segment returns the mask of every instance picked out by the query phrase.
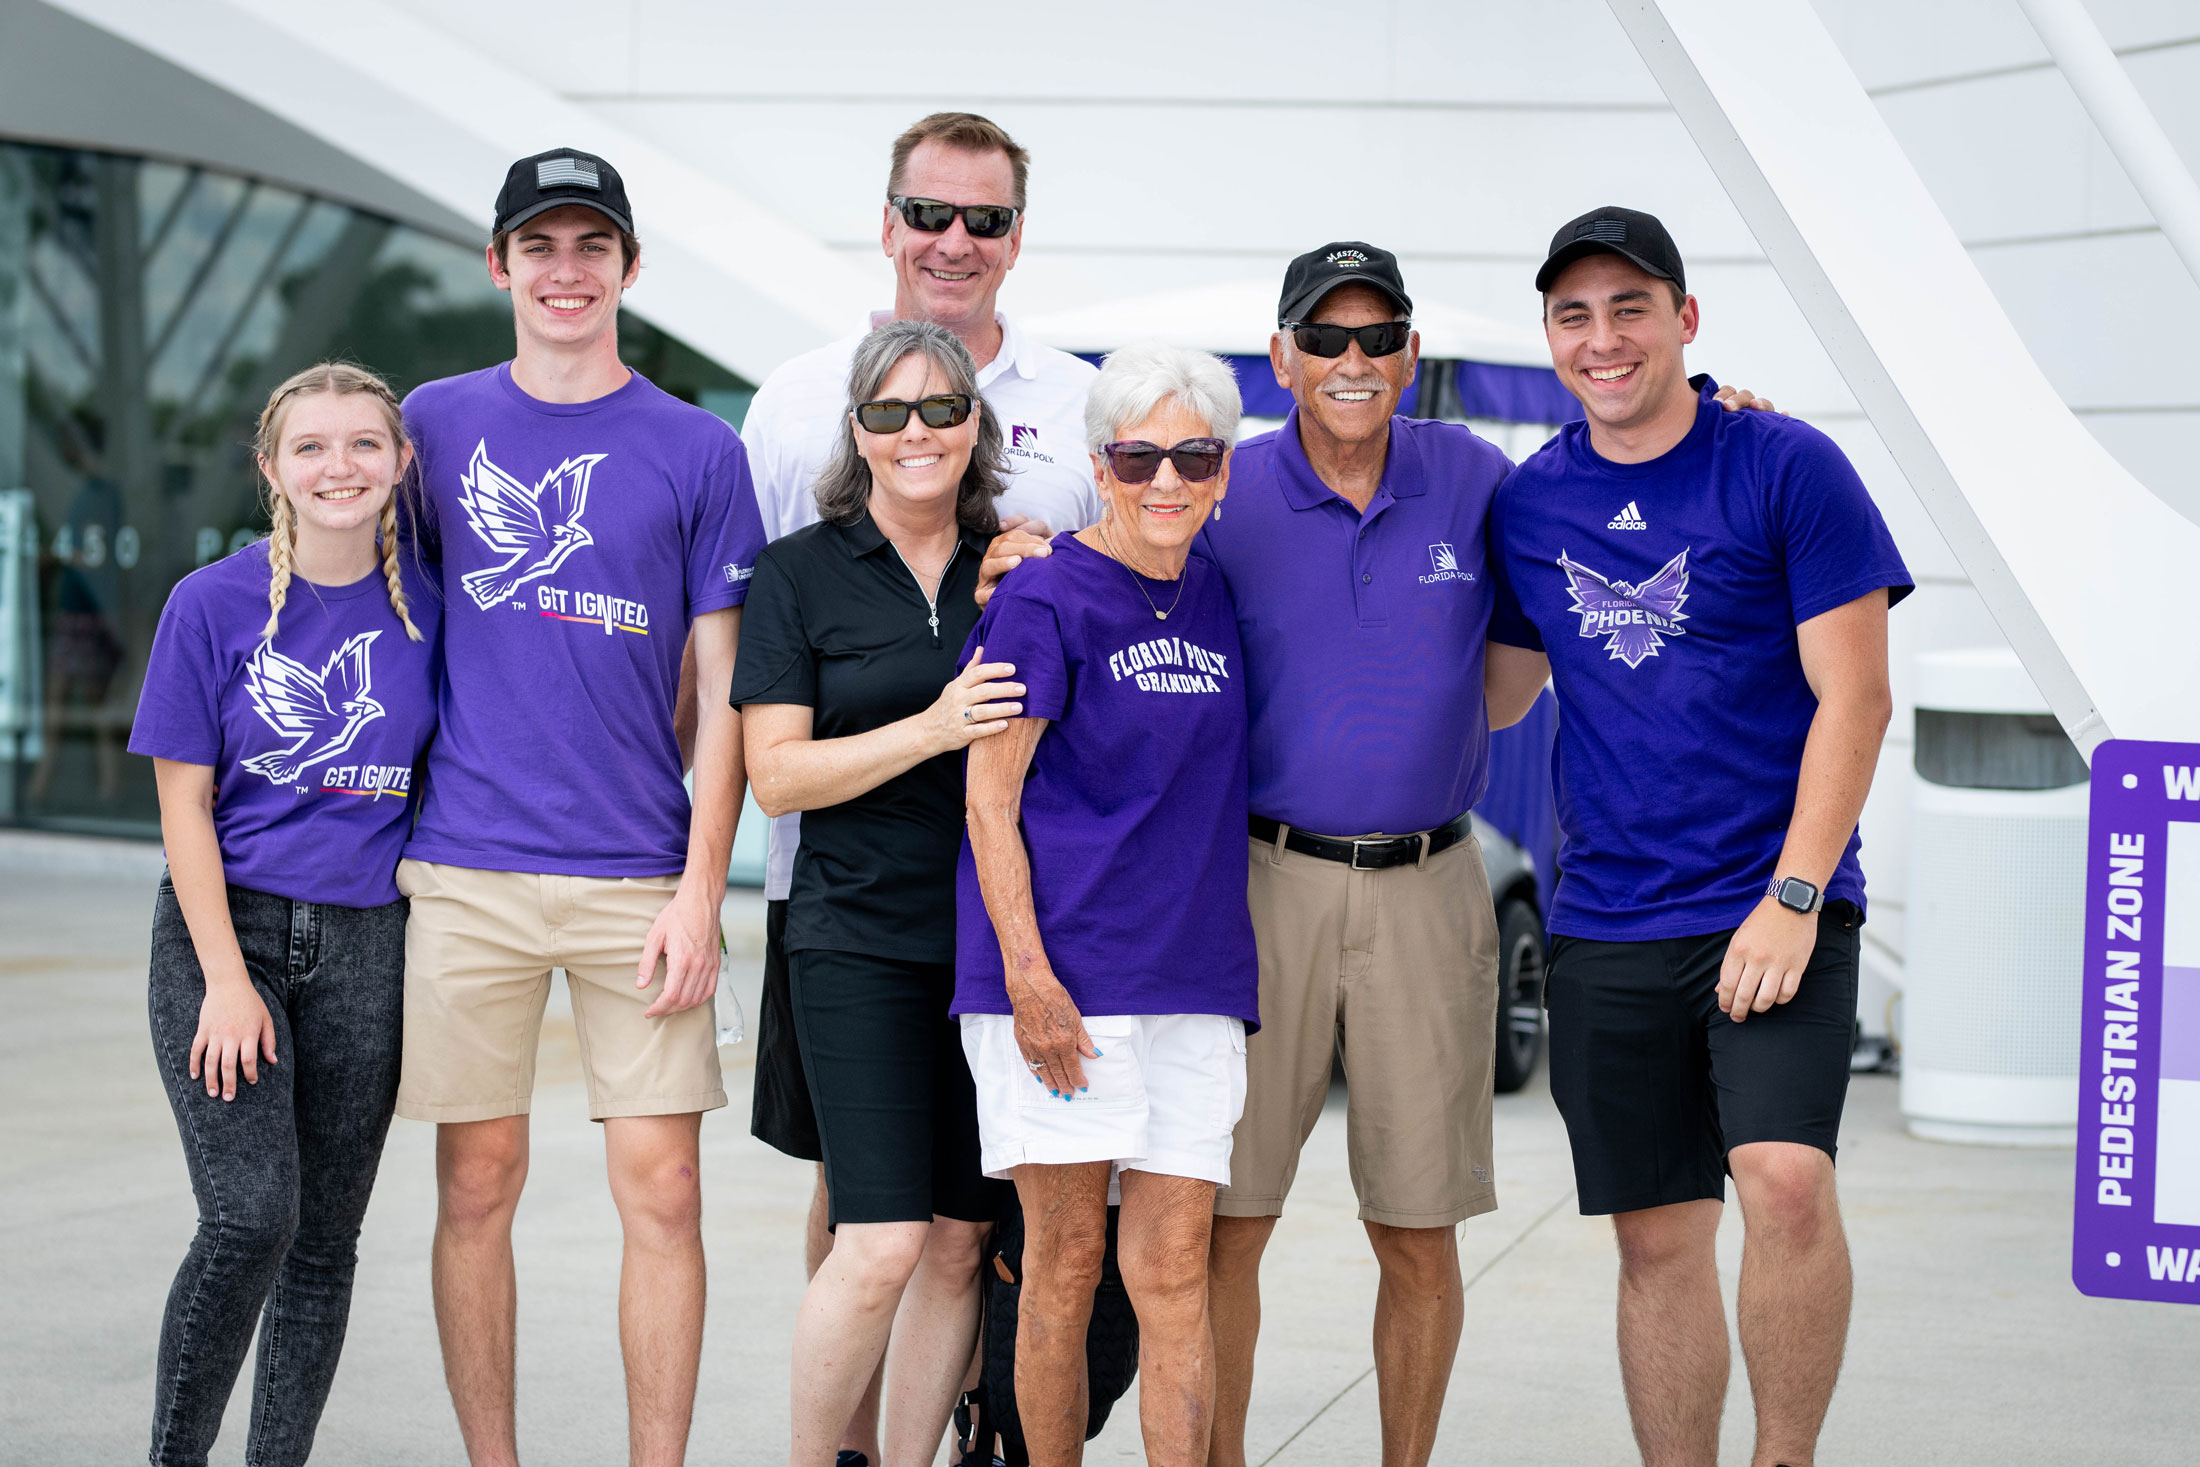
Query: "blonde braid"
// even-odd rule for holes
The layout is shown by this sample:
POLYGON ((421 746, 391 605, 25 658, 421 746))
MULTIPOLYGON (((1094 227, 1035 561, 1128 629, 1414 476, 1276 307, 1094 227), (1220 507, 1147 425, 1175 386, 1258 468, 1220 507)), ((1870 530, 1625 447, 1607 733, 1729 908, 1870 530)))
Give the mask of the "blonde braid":
POLYGON ((396 507, 396 490, 394 486, 380 517, 379 532, 383 549, 382 564, 391 606, 403 624, 409 639, 416 643, 424 641, 424 637, 411 618, 408 597, 402 588, 398 551, 398 519, 396 507))
POLYGON ((271 531, 268 543, 268 554, 271 577, 269 591, 270 615, 262 633, 262 641, 271 640, 276 635, 280 614, 285 604, 292 574, 291 563, 295 534, 292 509, 286 496, 277 491, 270 494, 271 531))

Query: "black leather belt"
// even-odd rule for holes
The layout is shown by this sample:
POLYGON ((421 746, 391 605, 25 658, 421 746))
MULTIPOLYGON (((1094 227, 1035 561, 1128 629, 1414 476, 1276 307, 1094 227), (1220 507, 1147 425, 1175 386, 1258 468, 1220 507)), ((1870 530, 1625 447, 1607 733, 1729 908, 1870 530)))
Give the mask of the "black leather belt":
POLYGON ((1346 864, 1356 870, 1379 870, 1420 863, 1427 856, 1438 855, 1471 835, 1471 814, 1463 814, 1436 829, 1411 835, 1340 839, 1285 826, 1257 814, 1249 816, 1249 833, 1255 839, 1273 843, 1282 832, 1284 849, 1346 864))

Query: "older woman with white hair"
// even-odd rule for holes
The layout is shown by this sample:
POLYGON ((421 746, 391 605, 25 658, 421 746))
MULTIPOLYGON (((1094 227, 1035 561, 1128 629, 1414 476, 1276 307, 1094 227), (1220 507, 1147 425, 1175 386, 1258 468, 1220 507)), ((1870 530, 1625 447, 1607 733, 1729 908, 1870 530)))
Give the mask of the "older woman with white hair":
POLYGON ((1134 346, 1110 356, 1088 395, 1085 426, 1104 516, 1001 584, 970 639, 991 659, 1014 664, 1026 692, 1006 733, 971 745, 967 774, 968 839, 959 870, 956 1004, 976 1089, 984 1171, 1016 1182, 1027 1226, 1014 1384, 1031 1460, 1053 1467, 1079 1460, 1086 1421, 1084 1337, 1101 1264, 1110 1196, 1120 1197, 1119 1264, 1140 1325, 1141 1414, 1148 1460, 1160 1467, 1205 1462, 1215 1383, 1205 1267, 1215 1187, 1228 1181, 1232 1130, 1245 1101, 1245 1034, 1257 1025, 1257 962, 1245 894, 1247 716, 1235 613, 1217 568, 1191 553, 1195 536, 1225 495, 1241 404, 1233 375, 1216 357, 1162 346, 1134 346))

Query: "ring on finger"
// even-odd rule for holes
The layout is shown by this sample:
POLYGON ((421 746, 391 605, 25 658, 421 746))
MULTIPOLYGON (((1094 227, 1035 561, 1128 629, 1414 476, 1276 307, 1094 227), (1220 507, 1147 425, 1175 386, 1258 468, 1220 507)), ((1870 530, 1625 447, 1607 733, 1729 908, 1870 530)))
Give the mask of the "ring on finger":
POLYGON ((966 706, 962 713, 963 721, 970 722, 972 718, 974 707, 970 706, 966 706))

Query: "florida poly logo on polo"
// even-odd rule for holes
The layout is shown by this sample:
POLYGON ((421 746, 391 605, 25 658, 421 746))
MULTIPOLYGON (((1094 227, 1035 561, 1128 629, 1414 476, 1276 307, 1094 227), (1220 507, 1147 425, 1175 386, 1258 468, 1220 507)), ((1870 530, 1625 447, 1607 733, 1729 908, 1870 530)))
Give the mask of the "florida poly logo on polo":
MULTIPOLYGON (((476 606, 485 613, 503 606, 522 613, 532 610, 541 618, 599 627, 605 635, 649 635, 649 609, 642 599, 599 588, 579 588, 547 582, 572 556, 596 543, 584 523, 592 472, 610 455, 586 454, 568 457, 531 486, 491 461, 482 440, 461 478, 460 502, 470 528, 492 552, 505 558, 500 563, 463 574, 461 583, 476 606)), ((747 567, 725 566, 728 582, 746 579, 747 567)))
POLYGON ((1473 583, 1478 578, 1474 572, 1460 569, 1455 548, 1451 543, 1439 541, 1428 546, 1431 571, 1418 577, 1419 583, 1425 585, 1450 581, 1473 583))
POLYGON ((1687 633, 1679 623, 1689 618, 1680 610, 1688 595, 1687 549, 1683 550, 1640 586, 1607 577, 1572 559, 1562 550, 1557 563, 1567 577, 1572 610, 1582 617, 1578 635, 1584 638, 1606 637, 1605 647, 1611 660, 1623 660, 1632 670, 1659 653, 1665 636, 1680 637, 1687 633))
POLYGON ((1041 430, 1036 425, 1015 424, 1011 427, 1007 449, 1009 456, 1052 465, 1056 463, 1056 458, 1040 450, 1041 430))
POLYGON ((1109 656, 1108 665, 1116 681, 1130 678, 1141 691, 1167 693, 1221 693, 1217 679, 1228 679, 1227 657, 1177 637, 1160 637, 1134 643, 1109 656))
MULTIPOLYGON (((381 632, 373 630, 350 637, 316 671, 263 642, 245 667, 246 689, 255 713, 287 743, 241 761, 241 767, 279 786, 289 784, 306 794, 306 771, 346 752, 366 726, 385 715, 386 709, 372 697, 371 647, 381 632)), ((356 795, 407 797, 411 772, 410 766, 332 765, 324 770, 319 787, 324 791, 356 795)))

